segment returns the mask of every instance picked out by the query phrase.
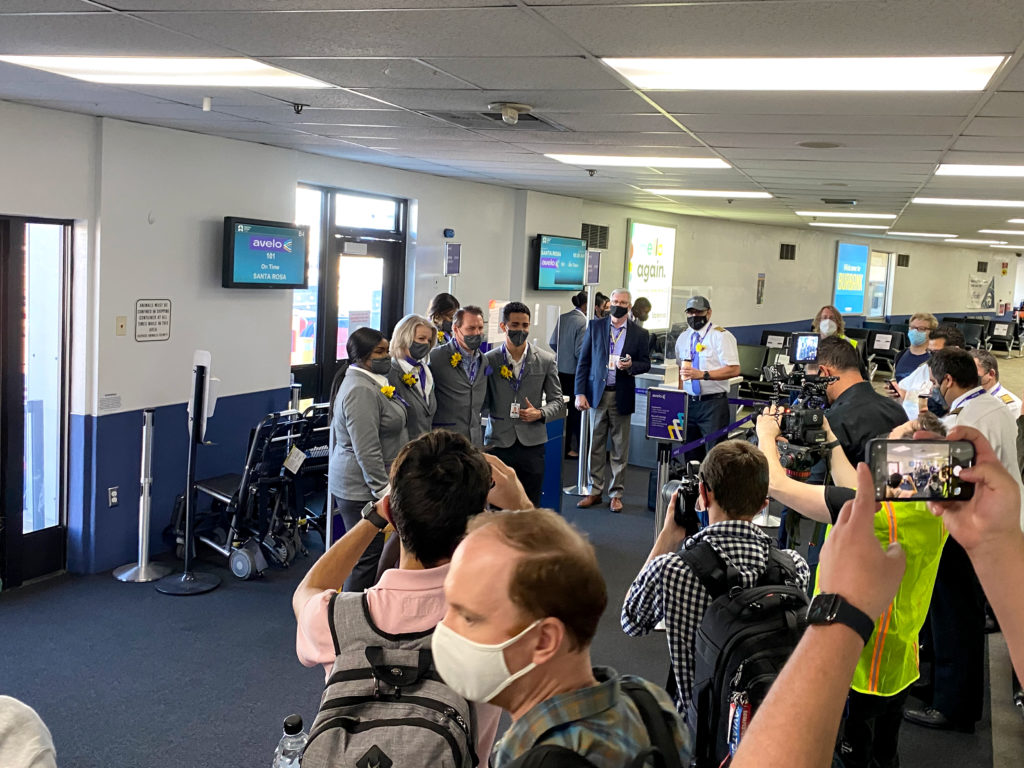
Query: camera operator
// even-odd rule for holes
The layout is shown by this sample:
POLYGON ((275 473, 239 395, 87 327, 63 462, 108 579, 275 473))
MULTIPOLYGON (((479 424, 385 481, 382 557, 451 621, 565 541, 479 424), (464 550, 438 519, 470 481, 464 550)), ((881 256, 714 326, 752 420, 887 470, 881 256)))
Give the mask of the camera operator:
MULTIPOLYGON (((906 579, 888 608, 876 620, 875 629, 861 655, 854 674, 837 752, 845 768, 893 765, 897 764, 899 732, 910 687, 919 677, 918 635, 924 626, 946 536, 944 524, 929 512, 924 501, 893 500, 887 501, 874 517, 874 533, 884 547, 897 542, 906 553, 906 579)), ((811 486, 788 477, 781 466, 777 450, 773 450, 779 435, 778 412, 767 408, 756 424, 759 443, 769 462, 769 495, 811 519, 835 524, 843 505, 854 498, 857 479, 856 470, 838 447, 831 450, 833 487, 811 486)), ((945 428, 936 416, 925 411, 917 421, 908 422, 878 436, 891 439, 911 439, 918 429, 945 435, 945 428)), ((835 441, 827 420, 825 425, 830 441, 835 441)), ((898 474, 894 476, 897 486, 904 479, 898 474)))

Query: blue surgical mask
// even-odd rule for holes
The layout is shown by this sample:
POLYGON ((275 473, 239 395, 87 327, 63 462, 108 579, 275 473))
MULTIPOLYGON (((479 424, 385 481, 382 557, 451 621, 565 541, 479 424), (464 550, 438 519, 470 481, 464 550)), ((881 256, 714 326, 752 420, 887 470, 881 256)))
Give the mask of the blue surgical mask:
POLYGON ((928 332, 914 329, 910 329, 907 334, 908 340, 911 346, 920 346, 926 343, 928 338, 928 332))

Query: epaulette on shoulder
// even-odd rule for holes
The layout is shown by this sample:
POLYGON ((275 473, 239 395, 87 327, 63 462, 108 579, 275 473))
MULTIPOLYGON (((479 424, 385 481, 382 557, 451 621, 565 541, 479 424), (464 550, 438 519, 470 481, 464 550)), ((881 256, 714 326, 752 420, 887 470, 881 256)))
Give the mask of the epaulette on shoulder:
POLYGON ((1005 393, 999 397, 1005 404, 1010 404, 1014 402, 1014 398, 1010 393, 1005 393))
POLYGON ((726 330, 724 327, 720 326, 716 326, 715 325, 714 330, 721 332, 727 331, 726 330))

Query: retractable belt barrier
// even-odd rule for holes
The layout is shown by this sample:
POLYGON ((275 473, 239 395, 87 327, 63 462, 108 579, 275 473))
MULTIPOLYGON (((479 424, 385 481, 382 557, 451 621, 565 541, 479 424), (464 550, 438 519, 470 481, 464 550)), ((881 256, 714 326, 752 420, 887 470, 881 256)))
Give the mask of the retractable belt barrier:
MULTIPOLYGON (((755 418, 759 413, 754 412, 721 429, 695 440, 672 449, 671 456, 678 459, 687 452, 719 438, 727 435, 734 429, 755 418)), ((736 398, 728 398, 728 404, 757 408, 769 406, 770 402, 766 401, 736 398)))

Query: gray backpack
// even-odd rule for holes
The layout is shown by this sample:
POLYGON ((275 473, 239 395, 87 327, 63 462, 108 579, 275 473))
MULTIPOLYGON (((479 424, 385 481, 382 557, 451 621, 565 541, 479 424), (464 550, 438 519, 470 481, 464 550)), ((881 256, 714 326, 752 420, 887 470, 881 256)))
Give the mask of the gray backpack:
POLYGON ((328 609, 329 624, 337 655, 302 759, 303 768, 385 768, 409 766, 430 766, 434 768, 472 768, 478 764, 475 749, 476 730, 471 705, 445 684, 434 669, 430 648, 433 630, 398 635, 385 633, 373 623, 364 594, 339 593, 332 596, 328 609))

